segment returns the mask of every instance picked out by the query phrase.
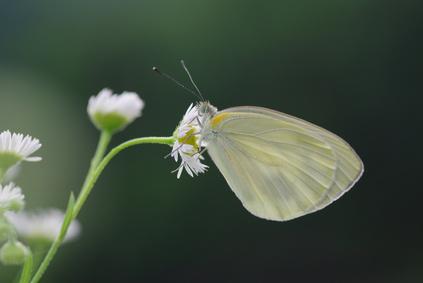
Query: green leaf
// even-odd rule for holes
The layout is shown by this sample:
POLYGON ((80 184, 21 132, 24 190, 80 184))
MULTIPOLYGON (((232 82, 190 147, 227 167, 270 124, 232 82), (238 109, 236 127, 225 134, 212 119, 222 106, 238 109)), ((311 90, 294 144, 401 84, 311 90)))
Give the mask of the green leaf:
POLYGON ((59 236, 60 240, 63 240, 66 235, 66 232, 73 219, 73 214, 75 202, 75 198, 73 192, 71 192, 68 203, 66 211, 61 229, 59 236))

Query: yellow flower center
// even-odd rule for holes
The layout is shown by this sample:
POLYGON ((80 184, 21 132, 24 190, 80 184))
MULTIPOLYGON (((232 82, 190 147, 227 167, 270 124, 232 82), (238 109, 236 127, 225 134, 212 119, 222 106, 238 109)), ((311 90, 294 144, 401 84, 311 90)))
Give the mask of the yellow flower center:
POLYGON ((195 129, 193 128, 191 128, 185 135, 179 138, 178 137, 178 142, 182 144, 187 144, 193 146, 193 147, 197 152, 199 149, 197 135, 195 135, 195 129))

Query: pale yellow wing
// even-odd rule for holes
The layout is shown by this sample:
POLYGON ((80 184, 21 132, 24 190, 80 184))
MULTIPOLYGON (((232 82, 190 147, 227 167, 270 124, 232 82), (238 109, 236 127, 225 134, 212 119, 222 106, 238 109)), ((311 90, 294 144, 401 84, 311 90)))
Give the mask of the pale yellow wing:
POLYGON ((207 147, 209 154, 227 181, 229 185, 247 210, 259 217, 272 220, 281 221, 289 220, 318 210, 328 205, 350 189, 360 177, 363 171, 363 166, 361 160, 350 146, 338 136, 324 129, 303 120, 270 109, 255 107, 235 107, 217 113, 207 126, 215 133, 206 138, 208 143, 207 147))

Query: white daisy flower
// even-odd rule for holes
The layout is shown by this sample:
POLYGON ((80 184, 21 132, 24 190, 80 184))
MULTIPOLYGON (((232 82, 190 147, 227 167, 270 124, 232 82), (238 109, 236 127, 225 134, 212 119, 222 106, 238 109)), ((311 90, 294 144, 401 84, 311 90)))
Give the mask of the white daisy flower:
MULTIPOLYGON (((58 235, 59 235, 64 218, 64 213, 57 209, 49 209, 33 213, 29 213, 24 211, 19 213, 6 213, 6 217, 10 223, 14 226, 19 236, 20 236, 28 240, 54 241, 58 235)), ((81 226, 77 220, 74 220, 70 225, 64 240, 64 242, 72 240, 76 238, 80 234, 81 226)))
POLYGON ((111 93, 113 92, 109 89, 106 88, 101 90, 97 96, 92 96, 89 100, 87 111, 93 123, 101 130, 106 130, 111 132, 115 132, 122 129, 132 122, 138 117, 141 116, 141 112, 144 107, 144 103, 135 92, 124 92, 120 95, 111 93))
POLYGON ((11 167, 15 165, 21 161, 39 161, 42 159, 40 157, 36 157, 30 156, 42 146, 39 140, 28 135, 24 136, 23 134, 17 133, 12 133, 8 130, 0 133, 0 175, 2 175, 11 167))
POLYGON ((9 185, 3 186, 0 185, 0 214, 1 214, 7 211, 17 211, 21 210, 24 206, 25 202, 24 201, 24 196, 22 193, 21 188, 16 186, 12 183, 7 184, 9 185))
POLYGON ((181 160, 181 164, 176 170, 178 179, 181 175, 184 168, 191 177, 207 171, 208 166, 200 162, 205 158, 201 154, 201 143, 198 137, 201 128, 198 117, 198 107, 191 104, 185 114, 182 120, 174 133, 176 141, 173 145, 171 155, 177 163, 180 157, 181 160))

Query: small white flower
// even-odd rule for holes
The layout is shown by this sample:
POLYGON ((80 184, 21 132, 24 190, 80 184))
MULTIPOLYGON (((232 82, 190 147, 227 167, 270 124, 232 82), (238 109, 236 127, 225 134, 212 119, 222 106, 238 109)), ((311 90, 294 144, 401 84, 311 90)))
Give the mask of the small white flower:
POLYGON ((194 129, 196 133, 197 132, 201 129, 198 121, 198 107, 191 104, 184 115, 183 118, 180 123, 177 130, 178 138, 180 138, 186 135, 189 130, 194 129))
POLYGON ((192 177, 195 175, 206 172, 208 166, 200 162, 205 158, 201 154, 201 145, 198 137, 201 128, 199 123, 198 112, 198 107, 191 104, 185 114, 179 125, 175 131, 174 134, 176 140, 173 146, 171 155, 177 163, 180 157, 181 161, 181 165, 174 171, 177 171, 177 179, 181 176, 183 169, 192 177))
POLYGON ((17 211, 21 210, 24 206, 25 202, 24 201, 24 196, 22 193, 21 188, 16 186, 12 183, 7 184, 9 185, 4 186, 4 187, 0 185, 0 213, 3 213, 7 211, 17 211))
MULTIPOLYGON (((39 240, 54 241, 60 232, 64 217, 64 213, 57 209, 49 209, 33 213, 24 212, 16 213, 7 213, 6 216, 9 222, 13 225, 20 236, 29 240, 39 240)), ((74 219, 68 229, 67 234, 64 239, 64 242, 75 239, 80 233, 81 227, 78 221, 74 219)))
POLYGON ((144 103, 135 92, 124 92, 120 95, 111 93, 113 92, 109 89, 106 88, 101 90, 97 96, 92 96, 89 100, 87 111, 93 123, 101 130, 106 130, 114 132, 125 127, 130 123, 134 121, 137 117, 141 116, 141 112, 144 107, 144 103))
POLYGON ((19 162, 23 160, 28 161, 39 161, 42 159, 39 157, 34 157, 30 156, 42 146, 39 140, 28 135, 24 136, 23 134, 17 133, 12 133, 8 130, 0 133, 0 168, 3 174, 11 167, 19 162))

